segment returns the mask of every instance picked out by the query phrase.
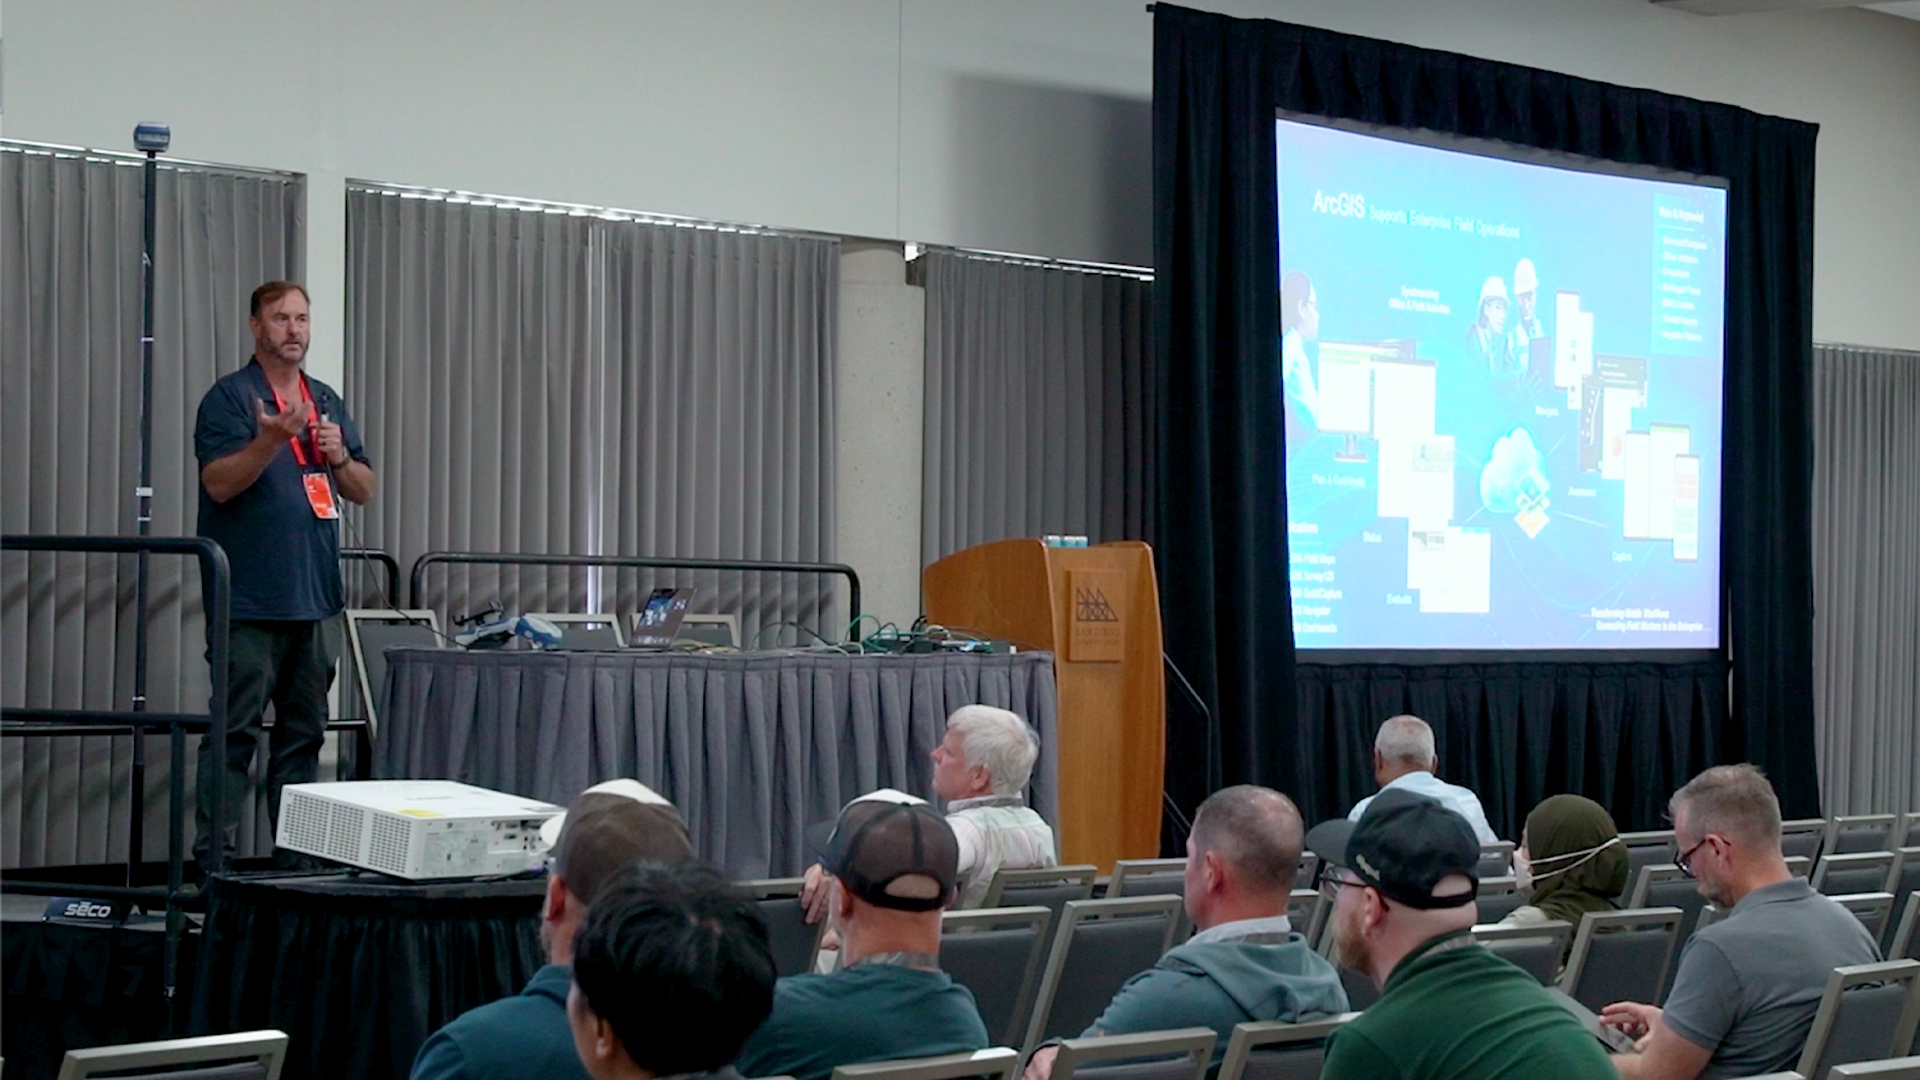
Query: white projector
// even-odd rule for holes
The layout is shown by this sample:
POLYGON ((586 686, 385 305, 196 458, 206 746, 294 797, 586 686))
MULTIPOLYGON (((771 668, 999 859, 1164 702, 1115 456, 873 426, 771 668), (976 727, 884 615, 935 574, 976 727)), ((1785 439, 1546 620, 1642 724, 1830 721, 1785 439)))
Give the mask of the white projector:
POLYGON ((283 790, 276 843, 287 849, 394 876, 413 880, 513 875, 539 866, 549 847, 540 837, 541 824, 563 811, 558 805, 450 781, 432 780, 391 780, 289 784, 283 790))

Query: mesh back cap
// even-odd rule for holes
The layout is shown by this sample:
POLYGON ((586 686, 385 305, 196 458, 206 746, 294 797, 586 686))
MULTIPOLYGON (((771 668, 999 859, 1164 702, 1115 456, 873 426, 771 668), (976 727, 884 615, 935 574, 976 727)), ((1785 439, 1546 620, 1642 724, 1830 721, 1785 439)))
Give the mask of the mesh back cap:
POLYGON ((906 911, 933 911, 944 907, 951 901, 957 876, 958 844, 948 821, 924 801, 889 788, 851 801, 843 810, 826 845, 822 864, 850 893, 875 906, 906 911))

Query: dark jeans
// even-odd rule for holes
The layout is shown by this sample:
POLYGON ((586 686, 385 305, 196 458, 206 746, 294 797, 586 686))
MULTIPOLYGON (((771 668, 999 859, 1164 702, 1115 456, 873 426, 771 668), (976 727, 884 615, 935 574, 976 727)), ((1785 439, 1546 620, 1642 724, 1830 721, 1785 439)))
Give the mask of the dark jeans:
MULTIPOLYGON (((338 619, 311 622, 232 622, 229 636, 228 727, 223 767, 226 778, 223 832, 225 850, 233 850, 241 805, 250 788, 250 772, 267 703, 273 703, 275 718, 269 743, 267 786, 270 814, 276 833, 281 791, 285 784, 315 781, 327 718, 327 694, 333 679, 338 649, 338 619)), ((198 755, 195 858, 205 870, 213 870, 216 859, 209 853, 214 746, 211 736, 201 737, 198 755)))

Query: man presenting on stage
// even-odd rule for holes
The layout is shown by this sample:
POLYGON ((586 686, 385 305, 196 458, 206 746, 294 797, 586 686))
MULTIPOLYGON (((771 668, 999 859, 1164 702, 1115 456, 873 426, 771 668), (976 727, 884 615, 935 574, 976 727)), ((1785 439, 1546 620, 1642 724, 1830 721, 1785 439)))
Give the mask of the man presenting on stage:
POLYGON ((270 813, 276 825, 283 785, 315 780, 339 638, 337 616, 345 606, 338 561, 339 498, 363 505, 374 494, 376 479, 343 401, 334 390, 303 371, 309 337, 309 299, 302 285, 274 280, 257 287, 251 298, 249 326, 256 343, 251 363, 214 383, 199 404, 194 439, 201 481, 197 532, 221 544, 229 560, 232 590, 228 683, 228 737, 218 767, 210 737, 201 738, 194 854, 204 873, 212 871, 231 846, 265 707, 270 700, 276 708, 267 771, 270 813), (226 804, 219 849, 213 846, 210 779, 217 767, 225 770, 226 804))

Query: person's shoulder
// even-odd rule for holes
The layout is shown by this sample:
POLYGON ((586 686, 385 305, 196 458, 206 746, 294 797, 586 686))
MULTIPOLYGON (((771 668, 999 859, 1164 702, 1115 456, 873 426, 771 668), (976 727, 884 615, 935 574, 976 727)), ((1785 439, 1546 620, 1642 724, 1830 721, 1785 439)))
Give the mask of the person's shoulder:
MULTIPOLYGON (((1368 1023, 1369 1011, 1336 1028, 1328 1037, 1321 1075, 1324 1080, 1387 1080, 1402 1076, 1398 1063, 1386 1052, 1374 1030, 1382 1025, 1368 1023)), ((1392 1030, 1388 1026, 1383 1033, 1390 1035, 1392 1030)))

